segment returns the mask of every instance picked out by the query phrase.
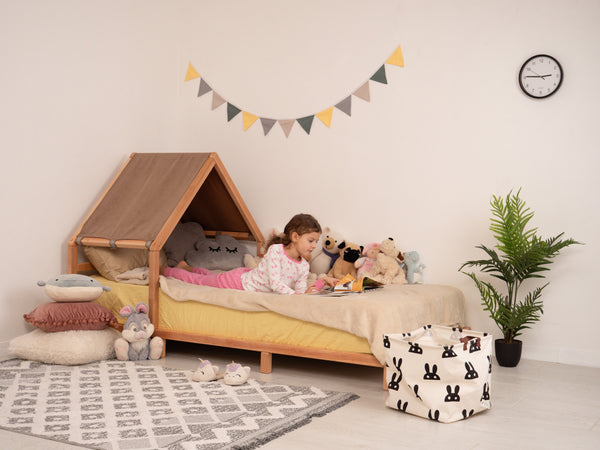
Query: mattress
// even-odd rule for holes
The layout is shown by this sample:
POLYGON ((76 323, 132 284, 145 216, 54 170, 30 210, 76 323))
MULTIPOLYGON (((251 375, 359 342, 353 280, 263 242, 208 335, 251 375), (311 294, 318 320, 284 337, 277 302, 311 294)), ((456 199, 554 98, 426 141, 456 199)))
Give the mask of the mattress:
MULTIPOLYGON (((427 324, 435 324, 451 326, 464 324, 464 294, 452 286, 432 285, 391 285, 361 294, 355 294, 340 298, 309 295, 284 295, 239 291, 192 285, 181 281, 160 276, 158 332, 170 332, 222 338, 342 352, 372 354, 383 365, 385 361, 383 334, 407 332, 427 324)), ((97 301, 107 307, 119 318, 119 310, 125 305, 133 305, 148 298, 148 287, 115 282, 97 276, 100 282, 112 288, 104 294, 97 301)))
MULTIPOLYGON (((310 322, 300 320, 269 311, 243 311, 191 300, 187 301, 176 301, 159 289, 159 321, 157 329, 161 330, 237 339, 336 351, 371 354, 370 346, 367 339, 356 336, 348 332, 310 322)), ((121 325, 127 320, 119 315, 120 309, 126 305, 134 305, 142 301, 148 303, 148 286, 144 286, 115 282, 95 274, 95 279, 112 289, 104 293, 96 302, 108 308, 115 316, 121 325)))

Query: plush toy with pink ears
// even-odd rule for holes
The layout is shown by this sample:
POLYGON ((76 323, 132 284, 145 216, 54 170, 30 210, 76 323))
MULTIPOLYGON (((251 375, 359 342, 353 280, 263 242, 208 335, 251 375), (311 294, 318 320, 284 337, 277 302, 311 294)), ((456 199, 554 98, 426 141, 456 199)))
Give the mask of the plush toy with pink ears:
POLYGON ((122 361, 131 360, 133 361, 151 359, 155 360, 161 357, 164 346, 164 341, 159 336, 151 337, 154 332, 154 327, 148 316, 148 306, 145 302, 140 302, 133 308, 129 305, 123 307, 120 311, 121 317, 127 317, 127 320, 123 328, 122 337, 116 340, 114 346, 117 359, 122 361))

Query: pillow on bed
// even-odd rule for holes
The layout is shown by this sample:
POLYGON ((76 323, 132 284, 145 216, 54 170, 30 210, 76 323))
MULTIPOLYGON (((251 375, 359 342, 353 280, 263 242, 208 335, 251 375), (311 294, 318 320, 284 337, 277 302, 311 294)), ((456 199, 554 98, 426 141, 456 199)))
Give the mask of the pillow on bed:
MULTIPOLYGON (((91 263, 102 276, 110 280, 116 281, 116 276, 133 269, 140 267, 149 267, 149 251, 142 249, 137 249, 119 248, 115 249, 102 247, 96 247, 84 246, 84 253, 91 263)), ((162 250, 160 253, 160 266, 166 266, 167 262, 165 254, 162 250)))
POLYGON ((49 364, 74 365, 85 364, 97 361, 115 358, 114 341, 122 335, 118 331, 112 328, 101 330, 76 330, 51 333, 47 333, 40 329, 36 329, 29 333, 12 339, 9 344, 9 351, 13 357, 41 362, 49 364))
POLYGON ((86 302, 76 303, 65 303, 49 302, 42 304, 29 313, 23 316, 25 320, 38 328, 48 332, 57 332, 71 330, 101 330, 108 326, 117 327, 117 320, 111 312, 105 307, 97 303, 86 302))
POLYGON ((246 247, 236 239, 229 235, 225 234, 220 234, 214 239, 203 238, 198 240, 195 244, 195 250, 188 251, 185 256, 185 260, 190 266, 201 267, 211 270, 222 270, 226 271, 244 266, 244 254, 251 254, 246 247))
POLYGON ((187 252, 194 249, 194 244, 200 239, 204 239, 205 235, 203 227, 199 224, 195 222, 187 222, 183 223, 179 222, 176 226, 171 234, 163 246, 169 267, 175 266, 176 264, 184 259, 187 252))

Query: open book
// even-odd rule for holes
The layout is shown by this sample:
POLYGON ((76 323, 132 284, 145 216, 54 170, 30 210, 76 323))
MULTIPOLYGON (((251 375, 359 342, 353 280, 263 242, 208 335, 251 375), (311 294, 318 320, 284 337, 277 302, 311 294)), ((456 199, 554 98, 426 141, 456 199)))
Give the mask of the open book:
POLYGON ((351 275, 347 273, 334 287, 324 286, 321 290, 311 293, 318 295, 339 296, 351 293, 360 293, 366 290, 374 289, 382 287, 383 284, 367 277, 355 278, 351 275))

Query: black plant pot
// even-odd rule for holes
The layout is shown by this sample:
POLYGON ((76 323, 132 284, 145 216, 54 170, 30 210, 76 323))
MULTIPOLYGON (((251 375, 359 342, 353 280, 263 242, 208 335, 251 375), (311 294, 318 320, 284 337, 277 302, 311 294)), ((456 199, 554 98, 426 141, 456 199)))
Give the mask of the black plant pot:
POLYGON ((500 366, 507 367, 513 367, 517 366, 519 362, 521 357, 522 345, 522 341, 514 339, 512 343, 507 343, 502 339, 495 339, 495 354, 497 361, 500 366))

